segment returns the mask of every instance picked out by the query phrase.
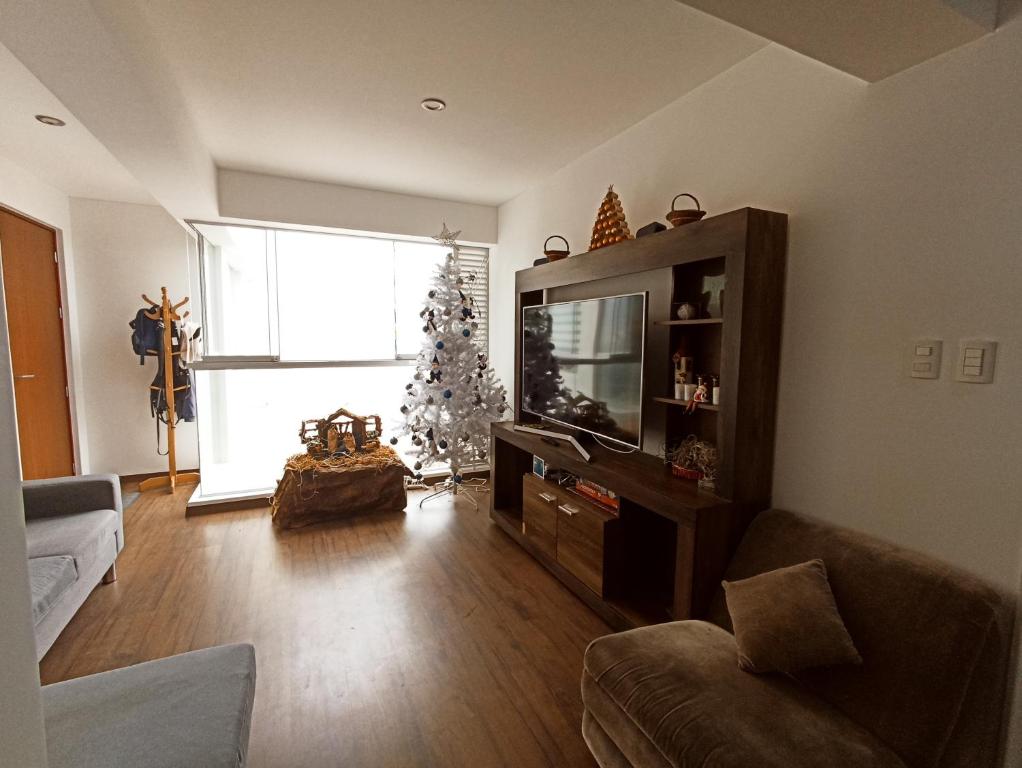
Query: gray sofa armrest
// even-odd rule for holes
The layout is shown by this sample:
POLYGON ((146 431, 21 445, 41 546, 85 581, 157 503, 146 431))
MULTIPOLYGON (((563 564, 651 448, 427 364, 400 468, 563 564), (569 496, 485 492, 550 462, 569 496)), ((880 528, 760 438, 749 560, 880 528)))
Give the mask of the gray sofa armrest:
POLYGON ((26 481, 22 483, 25 516, 26 520, 106 509, 122 512, 120 484, 118 476, 111 474, 98 474, 50 479, 26 481))
POLYGON ((22 485, 25 517, 26 521, 48 517, 81 513, 99 510, 111 509, 117 512, 119 520, 119 530, 118 551, 124 547, 123 514, 119 476, 112 474, 94 474, 88 475, 39 480, 24 481, 22 485))
POLYGON ((87 766, 147 768, 241 768, 246 764, 257 674, 254 648, 247 643, 205 649, 43 686, 43 702, 49 768, 83 768, 87 766))

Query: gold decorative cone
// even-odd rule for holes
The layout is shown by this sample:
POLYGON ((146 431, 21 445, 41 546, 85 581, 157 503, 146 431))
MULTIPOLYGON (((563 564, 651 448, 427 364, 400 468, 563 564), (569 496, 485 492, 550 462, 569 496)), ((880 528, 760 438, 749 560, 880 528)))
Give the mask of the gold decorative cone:
POLYGON ((590 251, 630 239, 631 235, 619 197, 614 191, 611 184, 599 208, 593 230, 590 246, 590 251))

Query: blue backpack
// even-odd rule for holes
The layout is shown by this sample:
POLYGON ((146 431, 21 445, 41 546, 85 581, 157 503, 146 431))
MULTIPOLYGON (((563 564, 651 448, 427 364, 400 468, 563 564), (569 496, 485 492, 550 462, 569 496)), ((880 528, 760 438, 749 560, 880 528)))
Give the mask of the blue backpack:
POLYGON ((139 364, 144 365, 145 356, 153 356, 157 354, 161 342, 162 324, 159 320, 150 319, 145 312, 158 313, 159 307, 153 306, 138 310, 135 319, 129 322, 132 332, 131 340, 134 353, 139 356, 139 364))

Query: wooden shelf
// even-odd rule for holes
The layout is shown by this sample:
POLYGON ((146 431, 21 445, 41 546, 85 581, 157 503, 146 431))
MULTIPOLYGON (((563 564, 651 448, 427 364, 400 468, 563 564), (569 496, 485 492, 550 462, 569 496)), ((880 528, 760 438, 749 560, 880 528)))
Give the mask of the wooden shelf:
MULTIPOLYGON (((662 397, 653 397, 654 401, 670 405, 681 406, 687 406, 689 401, 678 399, 662 397)), ((707 403, 697 403, 696 405, 697 409, 718 412, 721 406, 707 403)))
MULTIPOLYGON (((698 512, 719 509, 728 505, 728 500, 698 487, 695 481, 674 477, 661 458, 640 452, 621 454, 598 445, 586 446, 592 457, 592 462, 585 462, 570 444, 563 442, 554 445, 544 442, 537 434, 515 431, 511 422, 494 422, 491 426, 491 434, 495 440, 512 445, 528 454, 539 456, 554 466, 568 471, 578 476, 593 479, 623 497, 629 498, 658 514, 673 520, 693 521, 698 512)), ((514 481, 520 483, 520 474, 514 481)), ((498 505, 497 509, 509 510, 498 505)))
POLYGON ((658 320, 654 321, 654 325, 667 326, 706 325, 719 325, 723 323, 723 318, 701 318, 703 319, 680 320, 658 320))
MULTIPOLYGON (((522 371, 522 311, 525 307, 642 292, 646 297, 647 323, 642 375, 649 388, 642 399, 649 412, 642 422, 642 452, 625 454, 585 441, 593 460, 587 464, 570 445, 544 443, 539 436, 514 431, 508 422, 491 426, 491 518, 502 529, 614 627, 705 616, 733 551, 756 511, 771 507, 778 365, 784 298, 787 216, 746 207, 639 239, 625 241, 584 255, 515 272, 515 371, 522 371), (530 473, 536 456, 552 466, 612 489, 620 498, 618 562, 605 562, 602 597, 585 584, 543 544, 522 532, 522 517, 528 498, 523 491, 523 477, 530 473), (716 494, 698 488, 696 481, 674 477, 656 452, 691 435, 718 446, 719 462, 716 494), (654 391, 674 394, 672 356, 681 346, 701 372, 714 371, 727 398, 719 404, 696 403, 700 415, 689 417, 684 400, 653 396, 654 391), (726 284, 720 316, 676 320, 678 306, 704 294, 707 277, 726 284)), ((513 405, 522 406, 524 381, 516 374, 513 405)))

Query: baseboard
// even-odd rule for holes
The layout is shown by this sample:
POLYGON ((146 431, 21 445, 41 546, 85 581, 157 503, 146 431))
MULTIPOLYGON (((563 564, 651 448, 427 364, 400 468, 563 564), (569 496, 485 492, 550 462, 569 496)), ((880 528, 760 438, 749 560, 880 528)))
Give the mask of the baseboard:
MULTIPOLYGON (((167 475, 168 473, 166 470, 161 472, 142 473, 140 474, 118 475, 122 484, 138 483, 144 480, 167 475)), ((193 469, 179 469, 178 473, 192 472, 196 473, 200 471, 197 468, 193 469)))
POLYGON ((200 516, 235 511, 256 509, 270 506, 269 495, 258 498, 219 501, 186 507, 185 516, 190 517, 200 516))

